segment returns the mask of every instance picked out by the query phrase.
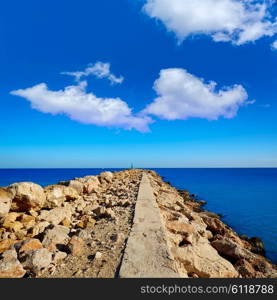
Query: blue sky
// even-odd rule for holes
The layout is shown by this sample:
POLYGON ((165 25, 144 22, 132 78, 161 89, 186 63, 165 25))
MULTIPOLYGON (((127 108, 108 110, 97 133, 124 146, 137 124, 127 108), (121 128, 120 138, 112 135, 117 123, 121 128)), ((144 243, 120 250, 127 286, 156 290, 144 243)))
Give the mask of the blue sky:
POLYGON ((244 7, 245 18, 225 27, 225 18, 235 19, 233 15, 221 16, 216 25, 205 16, 200 24, 183 23, 187 15, 205 13, 209 7, 201 7, 199 0, 189 0, 193 6, 182 7, 176 16, 170 9, 163 10, 163 4, 173 5, 181 0, 130 1, 97 0, 23 1, 15 0, 2 3, 0 14, 0 95, 1 107, 0 130, 0 168, 50 167, 129 167, 132 161, 135 167, 277 167, 277 124, 276 120, 277 70, 277 51, 272 45, 277 39, 275 19, 277 15, 275 6, 266 1, 267 14, 261 18, 262 8, 255 6, 257 1, 250 7, 238 6, 238 0, 226 0, 231 14, 244 7), (60 73, 82 71, 81 79, 60 73), (98 111, 99 106, 109 111, 104 114, 98 111), (65 87, 74 86, 65 96, 65 87), (209 86, 210 81, 217 83, 216 87, 209 86), (254 34, 252 29, 258 27, 259 31, 254 34), (46 85, 35 89, 41 82, 46 85), (90 72, 85 72, 90 63, 90 72), (121 77, 123 82, 114 82, 121 77))

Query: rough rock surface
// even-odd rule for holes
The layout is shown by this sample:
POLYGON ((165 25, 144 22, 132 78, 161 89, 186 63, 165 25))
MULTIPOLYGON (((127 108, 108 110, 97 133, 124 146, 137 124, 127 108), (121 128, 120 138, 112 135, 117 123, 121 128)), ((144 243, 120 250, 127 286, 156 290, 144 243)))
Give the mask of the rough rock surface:
POLYGON ((17 258, 17 254, 15 250, 7 250, 2 254, 2 258, 0 261, 0 278, 20 278, 24 276, 26 272, 26 271, 18 260, 17 258))
POLYGON ((167 235, 168 246, 176 262, 179 273, 184 277, 253 277, 273 277, 277 276, 277 268, 264 257, 256 253, 261 252, 262 244, 259 239, 252 239, 252 244, 246 239, 242 239, 229 227, 220 220, 220 216, 214 213, 205 211, 200 207, 206 203, 202 201, 196 201, 187 191, 178 191, 167 183, 164 182, 159 175, 152 171, 148 171, 148 175, 155 193, 167 235))
MULTIPOLYGON (((143 216, 143 205, 149 204, 146 200, 136 207, 136 202, 142 176, 147 176, 148 188, 151 192, 151 199, 156 215, 148 217, 149 235, 143 236, 143 241, 151 238, 153 228, 150 221, 154 218, 159 225, 156 229, 156 235, 164 245, 156 253, 162 253, 169 256, 172 266, 178 277, 277 277, 276 267, 263 256, 264 250, 262 241, 257 238, 239 237, 232 229, 222 222, 219 215, 203 210, 204 201, 196 201, 188 191, 179 191, 163 181, 159 175, 152 171, 134 169, 117 172, 103 172, 97 176, 86 176, 43 188, 36 184, 28 182, 16 183, 0 189, 0 277, 88 277, 118 277, 131 232, 136 226, 132 223, 142 223, 142 217, 136 222, 134 218, 135 211, 139 208, 143 216)), ((142 245, 137 246, 144 251, 142 245)))
POLYGON ((13 198, 11 193, 10 193, 6 190, 2 188, 0 188, 0 218, 4 217, 8 214, 11 207, 12 198, 13 198))
POLYGON ((45 202, 45 194, 43 188, 37 184, 30 182, 23 182, 19 183, 16 183, 9 186, 9 190, 14 196, 12 202, 11 209, 14 211, 18 211, 23 212, 28 211, 32 209, 34 210, 38 210, 42 208, 45 202))

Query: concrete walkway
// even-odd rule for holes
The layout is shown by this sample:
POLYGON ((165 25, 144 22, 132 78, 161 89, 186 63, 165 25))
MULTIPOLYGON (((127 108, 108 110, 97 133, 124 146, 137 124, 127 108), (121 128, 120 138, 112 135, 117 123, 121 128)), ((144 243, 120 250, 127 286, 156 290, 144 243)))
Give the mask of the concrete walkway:
POLYGON ((176 278, 181 276, 174 270, 173 262, 169 257, 159 210, 153 192, 149 179, 146 173, 144 173, 140 184, 135 210, 134 223, 129 237, 127 243, 120 270, 119 277, 124 278, 176 278))

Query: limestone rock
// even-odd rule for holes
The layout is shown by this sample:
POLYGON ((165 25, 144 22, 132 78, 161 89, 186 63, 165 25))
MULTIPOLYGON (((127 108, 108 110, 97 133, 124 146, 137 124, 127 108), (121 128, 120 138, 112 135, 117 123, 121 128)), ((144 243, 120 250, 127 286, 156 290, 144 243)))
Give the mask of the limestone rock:
POLYGON ((27 252, 30 251, 34 251, 42 248, 43 247, 41 243, 38 239, 34 239, 30 238, 32 239, 28 239, 23 242, 22 243, 19 249, 19 253, 27 252))
POLYGON ((18 260, 16 251, 14 250, 15 249, 6 251, 2 254, 2 258, 0 261, 0 278, 22 278, 25 274, 26 272, 23 267, 18 260))
POLYGON ((24 214, 22 215, 21 215, 19 220, 22 224, 24 228, 28 230, 29 229, 33 227, 36 223, 36 217, 29 215, 24 214))
POLYGON ((51 264, 52 260, 52 253, 46 249, 42 248, 37 250, 32 251, 28 251, 25 256, 23 261, 22 262, 23 267, 31 272, 37 274, 41 272, 51 264))
POLYGON ((222 238, 224 239, 216 240, 212 241, 211 244, 218 252, 226 256, 236 258, 234 259, 249 258, 252 256, 251 252, 245 249, 244 249, 231 240, 226 238, 222 238))
POLYGON ((46 221, 43 221, 38 223, 33 227, 32 227, 30 235, 32 237, 36 236, 41 233, 45 231, 45 230, 50 224, 50 223, 46 221))
POLYGON ((77 199, 79 196, 76 190, 76 189, 73 188, 69 186, 59 185, 50 185, 52 186, 48 186, 44 189, 46 196, 46 198, 45 207, 49 208, 53 208, 61 206, 65 201, 69 201, 77 199))
POLYGON ((182 247, 175 248, 171 249, 174 256, 176 260, 183 264, 188 273, 194 273, 203 278, 229 278, 238 277, 238 273, 230 262, 218 255, 217 251, 208 243, 203 241, 203 243, 199 243, 194 245, 189 245, 182 247))
POLYGON ((213 233, 223 234, 227 231, 226 228, 225 224, 217 218, 206 216, 208 215, 202 215, 202 218, 205 223, 206 223, 207 227, 207 229, 211 231, 213 233))
POLYGON ((79 195, 83 193, 84 186, 83 183, 79 182, 81 181, 75 180, 69 180, 71 181, 63 182, 63 184, 76 190, 76 191, 79 195))
POLYGON ((57 263, 66 258, 67 257, 67 253, 66 253, 62 251, 58 251, 54 253, 53 258, 53 263, 57 263))
POLYGON ((83 239, 77 236, 73 236, 69 242, 67 246, 70 252, 73 256, 79 256, 83 254, 84 253, 84 249, 85 243, 83 239))
POLYGON ((12 194, 7 191, 6 189, 2 188, 0 188, 0 218, 2 218, 6 216, 8 214, 11 207, 12 199, 13 198, 12 194))
POLYGON ((175 232, 173 233, 183 234, 187 235, 185 234, 195 233, 195 229, 193 225, 184 223, 185 222, 175 221, 170 221, 169 223, 168 221, 166 225, 169 230, 175 232))
POLYGON ((69 228, 71 227, 71 220, 67 217, 66 217, 62 220, 61 225, 62 225, 69 228))
POLYGON ((113 179, 113 173, 108 171, 106 172, 104 172, 100 173, 99 177, 102 184, 103 180, 109 183, 111 183, 113 179))
POLYGON ((237 261, 235 265, 236 270, 244 277, 248 278, 252 278, 256 276, 256 272, 253 266, 248 261, 244 259, 241 259, 237 261))
POLYGON ((21 216, 21 214, 16 212, 11 212, 7 214, 3 219, 3 221, 2 226, 5 227, 5 224, 11 223, 17 221, 21 216))
POLYGON ((19 182, 21 183, 16 183, 9 186, 8 188, 10 192, 14 195, 14 197, 11 204, 11 210, 16 211, 23 212, 28 211, 32 209, 36 211, 40 209, 44 206, 45 200, 45 196, 43 188, 39 185, 34 183, 28 182, 19 182))
POLYGON ((59 225, 57 225, 50 229, 46 229, 44 237, 42 241, 43 246, 51 250, 51 251, 56 250, 56 245, 59 244, 65 245, 68 241, 69 240, 69 236, 68 235, 70 231, 67 227, 59 225))
POLYGON ((0 254, 6 251, 7 250, 8 250, 18 241, 16 240, 9 239, 5 239, 1 241, 0 242, 0 254))
POLYGON ((55 225, 57 225, 59 224, 66 218, 70 220, 71 218, 71 212, 70 208, 66 207, 56 207, 56 208, 49 210, 43 210, 40 212, 39 219, 42 220, 46 221, 55 225))
POLYGON ((83 190, 85 194, 90 194, 94 192, 98 192, 100 183, 97 177, 95 176, 88 176, 84 178, 86 179, 86 182, 84 184, 84 190, 83 190))
POLYGON ((12 232, 16 232, 20 231, 23 227, 23 224, 21 222, 17 221, 13 222, 5 223, 4 222, 3 227, 12 232))

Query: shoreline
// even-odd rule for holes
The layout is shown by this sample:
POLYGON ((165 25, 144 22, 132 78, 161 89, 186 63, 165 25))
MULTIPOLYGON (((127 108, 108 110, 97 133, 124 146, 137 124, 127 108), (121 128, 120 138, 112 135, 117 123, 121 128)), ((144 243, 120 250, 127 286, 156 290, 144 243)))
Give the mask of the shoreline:
POLYGON ((202 208, 207 202, 198 200, 196 196, 184 190, 178 190, 154 171, 138 169, 128 169, 115 172, 103 172, 95 176, 88 176, 60 182, 53 185, 42 187, 33 183, 16 183, 0 189, 0 277, 65 277, 110 278, 117 277, 128 239, 132 228, 139 188, 143 173, 148 175, 163 226, 162 231, 177 272, 183 277, 277 277, 277 267, 264 257, 265 251, 261 239, 257 238, 240 237, 232 228, 222 221, 220 215, 202 208))

